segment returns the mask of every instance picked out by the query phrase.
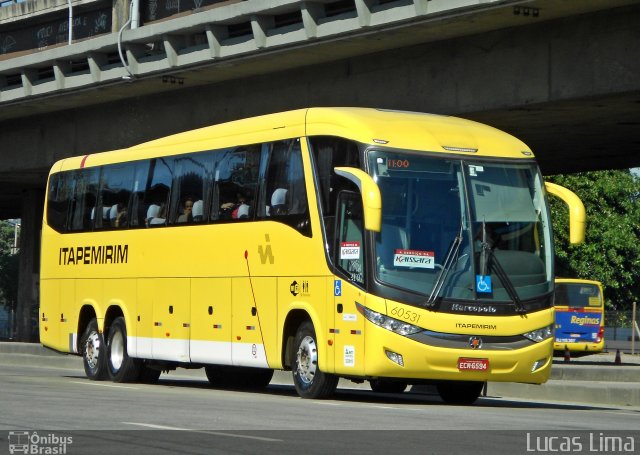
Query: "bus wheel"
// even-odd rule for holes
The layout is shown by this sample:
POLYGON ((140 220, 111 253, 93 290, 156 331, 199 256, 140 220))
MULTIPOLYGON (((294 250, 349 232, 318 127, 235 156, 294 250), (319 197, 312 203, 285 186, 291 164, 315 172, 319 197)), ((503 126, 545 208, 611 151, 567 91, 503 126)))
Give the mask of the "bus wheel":
POLYGON ((118 317, 112 323, 109 330, 107 341, 107 370, 110 378, 115 382, 131 382, 138 379, 140 365, 139 361, 128 356, 127 349, 127 344, 126 325, 123 317, 118 317))
POLYGON ((377 393, 400 393, 404 392, 408 385, 408 383, 404 381, 400 381, 385 379, 371 379, 370 382, 370 386, 373 391, 377 393))
POLYGON ((474 403, 479 397, 484 385, 484 382, 473 382, 451 381, 449 382, 442 382, 437 384, 437 390, 444 403, 469 405, 474 403))
POLYGON ((264 388, 268 386, 273 376, 273 370, 260 368, 246 367, 238 367, 222 365, 209 365, 205 367, 206 375, 211 385, 222 388, 249 389, 255 389, 264 388))
POLYGON ((105 379, 107 375, 105 361, 106 352, 103 335, 98 332, 97 320, 93 317, 88 324, 80 340, 80 347, 82 354, 85 373, 88 378, 92 380, 100 380, 105 379))
POLYGON ((251 389, 257 389, 266 388, 269 384, 273 376, 274 371, 270 369, 258 368, 246 368, 244 374, 244 380, 243 382, 245 387, 251 389))
POLYGON ((210 384, 215 387, 226 388, 231 387, 233 382, 230 377, 230 373, 228 367, 217 365, 209 365, 205 367, 205 373, 210 384))
POLYGON ((315 331, 311 322, 307 321, 299 326, 295 339, 291 362, 294 386, 299 396, 303 398, 311 398, 316 399, 330 397, 334 392, 338 383, 338 376, 333 375, 322 372, 318 366, 318 350, 315 331))
POLYGON ((141 362, 139 369, 139 373, 137 378, 137 382, 149 384, 153 384, 157 383, 161 374, 161 370, 151 367, 141 362))

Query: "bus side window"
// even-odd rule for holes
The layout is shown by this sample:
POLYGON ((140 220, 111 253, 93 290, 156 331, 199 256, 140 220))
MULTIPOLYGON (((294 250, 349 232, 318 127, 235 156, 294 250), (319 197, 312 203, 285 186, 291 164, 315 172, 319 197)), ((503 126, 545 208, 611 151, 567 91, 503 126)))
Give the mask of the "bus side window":
POLYGON ((335 216, 336 212, 336 201, 339 193, 344 189, 350 189, 355 188, 349 181, 335 174, 334 168, 341 166, 361 168, 360 160, 360 156, 357 143, 341 138, 326 136, 321 136, 317 137, 311 137, 309 140, 314 159, 315 166, 320 188, 320 193, 323 212, 324 216, 335 216))
POLYGON ((72 210, 71 216, 70 231, 82 231, 91 230, 93 226, 96 205, 99 176, 99 168, 88 168, 79 170, 74 172, 76 181, 75 190, 70 209, 72 210))
POLYGON ((254 218, 256 198, 256 191, 259 179, 260 157, 261 144, 255 144, 217 152, 221 156, 216 165, 213 174, 215 180, 213 188, 210 209, 210 219, 215 221, 250 220, 254 218))
POLYGON ((149 174, 150 160, 143 160, 135 163, 135 170, 133 186, 133 190, 131 194, 129 224, 128 222, 129 227, 144 227, 145 225, 146 212, 147 208, 145 204, 145 188, 149 174))
POLYGON ((129 209, 129 201, 133 186, 135 164, 131 163, 125 163, 121 164, 104 166, 100 192, 100 203, 99 205, 102 209, 102 219, 96 216, 96 226, 104 228, 122 228, 128 226, 129 217, 128 213, 129 209))
POLYGON ((204 197, 207 192, 207 187, 210 180, 209 169, 211 165, 211 153, 196 153, 198 154, 182 155, 175 158, 174 189, 172 193, 172 198, 175 203, 173 209, 174 211, 171 218, 174 223, 195 223, 202 222, 204 218, 203 207, 203 201, 204 197))
POLYGON ((160 158, 151 160, 149 170, 142 211, 144 217, 145 225, 149 227, 156 227, 166 225, 166 216, 173 176, 173 159, 169 158, 160 158))
POLYGON ((47 222, 52 228, 59 232, 65 232, 67 228, 67 221, 69 206, 73 193, 73 189, 75 184, 74 179, 74 174, 70 172, 63 172, 51 175, 49 182, 47 212, 47 222))
POLYGON ((323 219, 327 236, 327 244, 332 245, 334 241, 334 231, 337 198, 339 193, 344 190, 357 191, 357 187, 347 179, 337 176, 334 171, 335 167, 343 166, 361 168, 360 161, 360 156, 357 143, 342 138, 327 136, 309 137, 309 142, 313 157, 318 186, 318 192, 321 204, 323 219))
POLYGON ((302 158, 299 140, 294 138, 293 140, 281 141, 272 144, 266 179, 264 195, 264 213, 260 214, 260 218, 277 220, 289 225, 310 238, 311 232, 309 214, 302 158))
POLYGON ((334 262, 342 272, 346 274, 352 282, 364 286, 364 280, 363 215, 361 196, 357 193, 344 191, 338 196, 337 203, 336 228, 336 244, 334 248, 336 256, 334 262))

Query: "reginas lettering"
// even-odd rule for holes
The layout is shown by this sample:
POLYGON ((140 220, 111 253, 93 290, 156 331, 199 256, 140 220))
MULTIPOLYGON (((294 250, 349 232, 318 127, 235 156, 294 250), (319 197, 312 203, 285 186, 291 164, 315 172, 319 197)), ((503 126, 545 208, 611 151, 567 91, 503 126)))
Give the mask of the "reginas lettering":
POLYGON ((103 245, 99 246, 90 246, 62 247, 59 251, 59 265, 78 265, 82 264, 86 265, 101 264, 120 264, 128 262, 128 245, 103 245))

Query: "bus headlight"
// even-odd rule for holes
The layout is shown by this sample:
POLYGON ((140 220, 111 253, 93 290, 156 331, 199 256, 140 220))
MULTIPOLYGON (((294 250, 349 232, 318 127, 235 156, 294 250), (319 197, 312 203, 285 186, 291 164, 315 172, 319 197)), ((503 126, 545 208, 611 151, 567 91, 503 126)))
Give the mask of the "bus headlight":
POLYGON ((404 336, 417 333, 423 330, 422 328, 390 317, 369 309, 360 304, 357 304, 358 311, 369 321, 376 325, 391 331, 397 334, 404 336))
POLYGON ((554 327, 553 324, 546 327, 528 332, 523 334, 523 336, 535 342, 541 342, 553 336, 553 331, 554 327))

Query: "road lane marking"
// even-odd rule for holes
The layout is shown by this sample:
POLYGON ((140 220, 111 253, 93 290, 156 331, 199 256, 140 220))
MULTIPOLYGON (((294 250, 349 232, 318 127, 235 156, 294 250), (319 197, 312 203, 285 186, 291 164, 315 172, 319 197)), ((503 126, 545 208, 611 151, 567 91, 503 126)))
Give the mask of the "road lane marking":
POLYGON ((240 435, 231 433, 210 431, 204 430, 198 430, 153 424, 146 423, 130 422, 120 422, 124 424, 139 426, 156 429, 168 430, 173 431, 187 431, 195 433, 228 437, 244 439, 256 440, 266 442, 284 442, 280 439, 269 438, 256 436, 240 435))
POLYGON ((85 385, 94 386, 105 387, 116 388, 133 389, 137 391, 138 387, 127 386, 111 384, 102 384, 93 382, 71 381, 71 383, 85 385))
POLYGON ((140 426, 156 429, 159 429, 177 431, 196 431, 192 429, 166 426, 161 425, 144 423, 130 422, 120 422, 124 424, 140 426))

